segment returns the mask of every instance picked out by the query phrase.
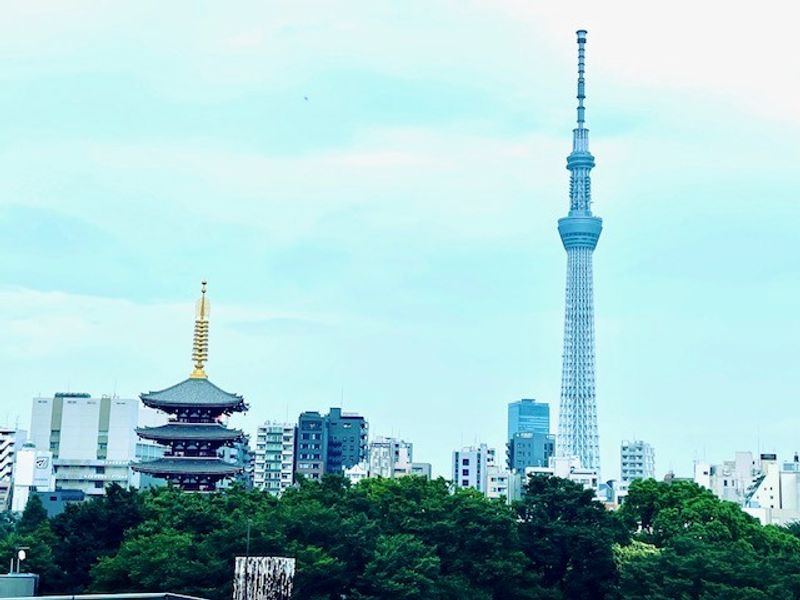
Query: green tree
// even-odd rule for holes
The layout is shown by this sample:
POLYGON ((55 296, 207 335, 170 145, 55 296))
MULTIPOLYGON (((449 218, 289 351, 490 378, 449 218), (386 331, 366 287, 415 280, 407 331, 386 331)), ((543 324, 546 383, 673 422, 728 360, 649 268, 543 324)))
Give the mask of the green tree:
POLYGON ((612 547, 614 543, 626 543, 629 537, 617 519, 595 500, 593 492, 576 483, 556 477, 532 476, 527 483, 522 501, 517 504, 523 548, 534 569, 542 574, 542 584, 559 589, 564 597, 572 600, 612 598, 616 595, 617 572, 612 547))
POLYGON ((439 576, 440 560, 434 549, 424 544, 421 540, 410 534, 399 534, 379 537, 372 559, 367 564, 359 585, 360 591, 356 597, 366 600, 437 600, 439 596, 437 582, 439 576))

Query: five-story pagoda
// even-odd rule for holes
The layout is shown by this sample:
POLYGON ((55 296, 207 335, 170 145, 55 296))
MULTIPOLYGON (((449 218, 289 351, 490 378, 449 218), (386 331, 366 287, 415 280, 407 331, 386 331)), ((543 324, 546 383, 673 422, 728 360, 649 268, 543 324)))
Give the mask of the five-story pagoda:
POLYGON ((223 417, 248 410, 242 396, 226 392, 209 381, 204 369, 208 353, 209 302, 206 296, 206 282, 203 281, 201 296, 197 303, 193 349, 194 369, 189 378, 168 388, 139 395, 143 404, 169 414, 171 418, 167 424, 157 427, 138 428, 137 433, 141 438, 154 441, 167 447, 164 458, 132 465, 134 470, 165 480, 185 490, 198 491, 213 491, 221 480, 234 476, 242 470, 240 466, 225 461, 219 457, 219 449, 243 440, 243 431, 230 429, 221 423, 223 417))

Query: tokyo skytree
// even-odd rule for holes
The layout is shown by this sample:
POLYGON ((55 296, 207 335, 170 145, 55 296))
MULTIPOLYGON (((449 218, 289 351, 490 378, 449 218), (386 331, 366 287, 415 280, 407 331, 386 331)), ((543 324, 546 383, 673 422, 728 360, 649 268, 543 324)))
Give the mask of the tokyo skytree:
POLYGON ((558 220, 558 230, 567 255, 566 293, 560 409, 557 442, 557 455, 564 457, 579 457, 582 467, 596 469, 600 467, 596 400, 595 395, 595 353, 592 256, 602 229, 602 219, 592 215, 590 173, 595 163, 588 147, 589 131, 585 127, 585 88, 584 71, 586 31, 580 30, 577 34, 578 51, 577 126, 573 131, 573 145, 571 154, 567 158, 567 168, 570 172, 570 209, 568 215, 558 220))

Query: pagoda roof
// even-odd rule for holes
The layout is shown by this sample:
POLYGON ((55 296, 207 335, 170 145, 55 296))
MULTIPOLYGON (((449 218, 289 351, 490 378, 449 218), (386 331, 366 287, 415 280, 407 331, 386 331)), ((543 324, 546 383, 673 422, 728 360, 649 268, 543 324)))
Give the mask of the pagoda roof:
POLYGON ((133 470, 156 476, 181 475, 202 475, 231 476, 241 472, 242 467, 225 461, 219 458, 166 457, 151 461, 131 464, 133 470))
POLYGON ((189 378, 164 390, 152 391, 139 395, 145 405, 155 408, 185 408, 194 406, 226 409, 234 411, 242 411, 248 409, 242 396, 226 392, 205 378, 189 378))
POLYGON ((136 433, 142 438, 158 441, 181 440, 212 440, 233 441, 242 437, 243 431, 236 429, 230 429, 218 423, 203 424, 191 423, 169 423, 161 426, 136 428, 136 433))

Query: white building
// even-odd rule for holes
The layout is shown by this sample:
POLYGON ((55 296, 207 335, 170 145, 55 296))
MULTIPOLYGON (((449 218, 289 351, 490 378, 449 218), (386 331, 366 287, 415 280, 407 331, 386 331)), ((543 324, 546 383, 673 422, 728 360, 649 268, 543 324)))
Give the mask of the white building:
POLYGON ((295 425, 268 421, 257 428, 253 478, 254 488, 267 491, 275 496, 279 495, 293 484, 295 449, 295 425))
POLYGON ((507 502, 511 501, 514 488, 512 480, 512 475, 510 471, 495 465, 491 465, 488 467, 486 496, 491 499, 502 499, 507 502))
POLYGON ((621 501, 627 494, 630 484, 637 479, 647 479, 655 477, 654 452, 653 446, 641 440, 623 440, 620 447, 620 479, 615 489, 617 502, 621 501))
POLYGON ((628 441, 626 440, 621 443, 620 451, 621 481, 628 484, 637 479, 647 479, 655 477, 654 456, 654 450, 652 445, 641 440, 628 441))
MULTIPOLYGON (((550 457, 548 467, 526 467, 524 474, 520 474, 516 479, 512 478, 510 484, 512 500, 521 498, 525 484, 531 475, 542 475, 567 479, 581 485, 585 488, 598 493, 600 485, 598 469, 582 468, 579 457, 550 457)), ((598 494, 598 499, 603 499, 598 494)))
POLYGON ((400 439, 388 437, 377 437, 368 444, 369 477, 379 477, 390 478, 412 474, 413 444, 400 439))
POLYGON ((357 464, 352 467, 344 469, 343 474, 352 484, 356 484, 361 481, 370 477, 368 463, 363 462, 357 464))
POLYGON ((701 461, 695 462, 694 469, 694 480, 697 484, 709 489, 719 498, 743 505, 748 494, 752 489, 757 478, 761 476, 761 466, 759 461, 754 460, 752 452, 736 452, 734 460, 716 464, 712 464, 701 461))
POLYGON ((770 453, 761 453, 754 461, 752 452, 736 452, 735 460, 713 465, 702 462, 696 463, 694 481, 700 485, 709 489, 719 498, 737 503, 742 506, 744 511, 756 517, 764 524, 783 525, 800 520, 800 457, 796 454, 791 462, 780 463, 776 454, 770 453))
POLYGON ((137 437, 135 431, 140 415, 138 400, 106 396, 94 398, 84 393, 57 393, 53 398, 33 398, 30 439, 38 451, 51 451, 55 478, 55 490, 81 490, 88 496, 104 495, 106 486, 115 483, 126 487, 137 484, 129 465, 135 459, 137 437))
POLYGON ((37 449, 32 442, 27 442, 16 452, 14 470, 14 479, 11 508, 15 512, 22 512, 26 507, 31 491, 55 491, 56 485, 53 463, 53 455, 51 451, 37 449))
POLYGON ((478 446, 465 447, 453 452, 451 473, 453 478, 453 484, 456 489, 473 488, 485 494, 487 489, 488 479, 488 466, 495 463, 495 450, 488 448, 485 443, 478 446))
POLYGON ((8 510, 13 482, 13 477, 16 452, 21 448, 27 438, 27 431, 4 427, 0 429, 0 511, 4 510, 8 510))

